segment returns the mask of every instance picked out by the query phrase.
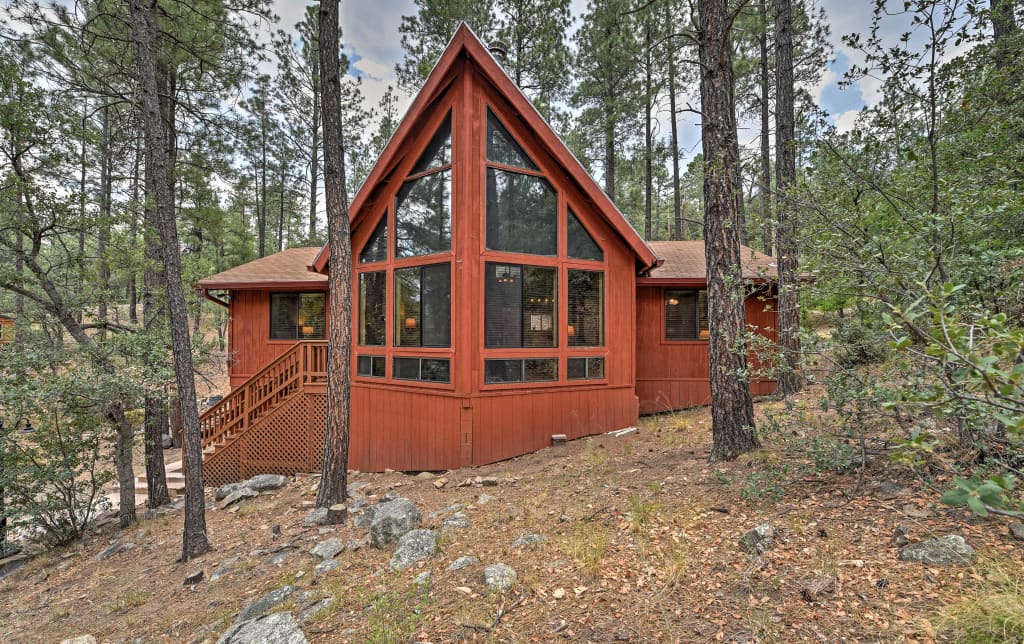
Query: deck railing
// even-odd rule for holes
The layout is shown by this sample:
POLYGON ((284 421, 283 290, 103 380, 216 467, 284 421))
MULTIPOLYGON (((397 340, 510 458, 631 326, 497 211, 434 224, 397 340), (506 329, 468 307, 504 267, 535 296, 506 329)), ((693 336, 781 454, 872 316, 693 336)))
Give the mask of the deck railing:
POLYGON ((320 341, 304 341, 298 343, 251 377, 241 386, 235 389, 218 403, 202 414, 200 424, 203 448, 227 442, 241 434, 284 401, 307 385, 326 384, 327 343, 320 341))

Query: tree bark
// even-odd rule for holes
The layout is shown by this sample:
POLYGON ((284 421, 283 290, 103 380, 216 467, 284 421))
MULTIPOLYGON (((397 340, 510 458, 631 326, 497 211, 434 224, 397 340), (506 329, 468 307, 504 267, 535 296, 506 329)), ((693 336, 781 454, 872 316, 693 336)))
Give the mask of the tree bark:
POLYGON ((98 332, 101 338, 106 336, 105 324, 108 320, 108 308, 107 301, 110 278, 110 269, 106 254, 110 238, 112 209, 111 148, 111 140, 109 107, 103 107, 101 121, 100 162, 100 211, 97 226, 97 280, 101 292, 97 308, 97 320, 100 325, 98 332))
POLYGON ((653 178, 653 144, 652 113, 654 98, 652 75, 652 52, 650 16, 645 19, 645 159, 645 198, 644 203, 645 225, 645 240, 652 240, 653 178))
POLYGON ((138 71, 146 145, 147 171, 152 170, 153 206, 163 250, 165 285, 168 305, 178 398, 184 438, 185 498, 185 513, 181 561, 188 561, 210 550, 205 521, 202 449, 188 323, 188 316, 182 280, 180 255, 174 210, 172 183, 165 179, 173 176, 167 153, 169 143, 161 111, 157 79, 157 0, 129 0, 132 38, 138 71))
MULTIPOLYGON (((611 111, 610 107, 606 107, 604 130, 604 190, 611 201, 615 202, 615 128, 614 115, 610 113, 611 111)), ((614 99, 608 98, 607 102, 614 99)))
POLYGON ((349 223, 345 199, 346 194, 344 148, 341 115, 339 11, 338 0, 321 0, 319 19, 319 58, 322 77, 322 110, 325 150, 324 175, 330 255, 329 266, 329 334, 327 376, 327 424, 324 444, 321 480, 317 498, 317 507, 328 508, 328 523, 343 523, 347 514, 344 504, 347 496, 347 468, 349 443, 350 366, 352 299, 352 256, 349 223))
POLYGON ((312 96, 313 100, 312 111, 312 118, 310 176, 310 203, 308 239, 312 244, 316 238, 317 210, 317 193, 319 174, 320 122, 320 72, 317 68, 313 71, 312 86, 312 96))
MULTIPOLYGON (((688 226, 685 220, 682 205, 679 141, 677 115, 676 92, 676 53, 671 45, 668 57, 668 88, 669 98, 673 177, 673 239, 682 240, 688 238, 688 226)), ((671 3, 666 3, 666 24, 671 24, 671 3)))
POLYGON ((778 310, 779 344, 784 363, 778 378, 778 394, 785 396, 798 392, 802 386, 799 370, 800 355, 799 320, 799 275, 796 213, 789 199, 788 192, 795 182, 795 129, 792 4, 792 0, 775 0, 776 78, 776 204, 778 268, 779 279, 778 310))
POLYGON ((760 169, 761 183, 758 196, 762 231, 762 244, 763 252, 768 255, 773 255, 773 231, 770 202, 771 186, 770 125, 768 45, 767 39, 768 23, 766 0, 759 0, 759 14, 761 22, 761 31, 759 37, 760 59, 760 169))
MULTIPOLYGON (((132 194, 131 199, 129 236, 131 251, 135 252, 138 239, 138 228, 140 197, 140 170, 142 153, 140 141, 136 146, 132 180, 132 194)), ((138 288, 136 271, 132 269, 129 273, 127 289, 129 319, 132 324, 138 324, 138 288)))
POLYGON ((753 408, 746 373, 744 290, 741 278, 738 196, 741 192, 739 166, 730 41, 731 20, 725 0, 699 0, 699 53, 701 70, 702 148, 705 162, 703 184, 705 221, 704 227, 709 313, 709 346, 713 444, 709 458, 711 462, 729 460, 760 445, 754 427, 753 408))

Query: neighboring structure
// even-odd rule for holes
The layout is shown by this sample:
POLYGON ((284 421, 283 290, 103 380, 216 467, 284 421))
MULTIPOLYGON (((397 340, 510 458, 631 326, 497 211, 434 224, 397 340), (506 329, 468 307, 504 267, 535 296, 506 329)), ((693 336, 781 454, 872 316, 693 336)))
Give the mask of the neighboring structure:
MULTIPOLYGON (((352 246, 355 259, 350 467, 361 470, 441 470, 497 461, 546 447, 555 433, 575 438, 635 425, 638 413, 707 403, 706 307, 702 307, 703 243, 673 242, 650 246, 643 241, 466 26, 459 29, 351 205, 352 246)), ((327 249, 297 248, 252 262, 198 282, 206 297, 228 307, 231 393, 202 416, 207 480, 212 484, 260 473, 319 470, 325 419, 327 249)), ((744 250, 752 259, 750 277, 770 294, 771 258, 744 250)), ((755 296, 747 307, 755 324, 771 327, 774 317, 755 296)), ((772 383, 757 383, 755 393, 769 392, 772 383)))
POLYGON ((0 344, 12 342, 14 337, 14 332, 15 318, 0 314, 0 344))

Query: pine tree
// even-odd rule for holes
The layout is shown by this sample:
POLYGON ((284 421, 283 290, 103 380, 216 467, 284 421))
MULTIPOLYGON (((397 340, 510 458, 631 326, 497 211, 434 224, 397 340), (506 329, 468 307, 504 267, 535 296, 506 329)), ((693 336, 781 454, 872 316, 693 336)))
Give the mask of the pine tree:
POLYGON ((402 63, 396 66, 399 87, 410 93, 415 93, 426 79, 461 22, 466 22, 478 37, 487 42, 493 35, 496 25, 492 3, 486 0, 415 0, 416 11, 415 15, 403 16, 399 29, 404 55, 402 63))

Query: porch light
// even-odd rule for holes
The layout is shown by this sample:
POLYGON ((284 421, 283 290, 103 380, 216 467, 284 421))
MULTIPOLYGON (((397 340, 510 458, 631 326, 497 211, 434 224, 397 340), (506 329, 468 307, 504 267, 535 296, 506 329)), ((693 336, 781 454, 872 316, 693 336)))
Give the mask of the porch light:
POLYGON ((672 297, 668 299, 668 304, 674 306, 679 304, 679 300, 674 297, 672 297))
POLYGON ((417 320, 412 317, 407 317, 405 320, 405 329, 410 330, 416 329, 417 325, 417 320))

